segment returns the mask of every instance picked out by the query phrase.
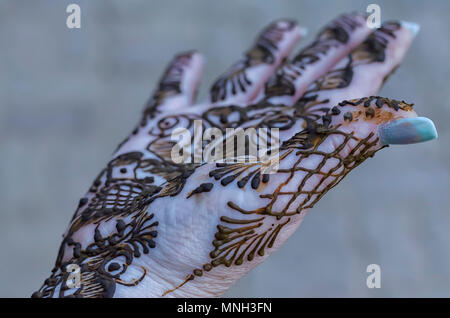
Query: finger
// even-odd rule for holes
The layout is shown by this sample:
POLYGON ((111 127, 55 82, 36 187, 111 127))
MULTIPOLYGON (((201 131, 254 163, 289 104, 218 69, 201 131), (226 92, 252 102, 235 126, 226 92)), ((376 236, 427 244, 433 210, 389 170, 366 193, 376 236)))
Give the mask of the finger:
MULTIPOLYGON (((431 120, 418 116, 413 110, 411 104, 377 96, 368 97, 342 101, 333 108, 337 110, 329 113, 329 120, 320 125, 315 124, 306 118, 306 127, 282 145, 281 152, 283 154, 278 171, 271 178, 273 183, 264 188, 263 195, 271 199, 269 206, 273 208, 271 213, 278 216, 284 216, 301 212, 312 207, 332 188, 336 185, 353 169, 372 156, 379 150, 392 143, 409 143, 420 142, 437 138, 436 130, 431 120)), ((261 210, 268 211, 267 207, 262 207, 261 210)))
POLYGON ((276 71, 270 78, 265 87, 265 91, 266 97, 271 103, 278 104, 292 105, 306 90, 311 83, 324 74, 340 60, 348 54, 368 36, 372 30, 366 25, 365 16, 360 13, 343 14, 327 25, 318 35, 315 41, 303 50, 291 61, 287 63, 276 71))
POLYGON ((372 156, 377 151, 390 144, 410 144, 428 141, 437 138, 437 132, 434 123, 429 119, 425 117, 418 117, 416 113, 413 109, 413 104, 409 104, 403 101, 385 98, 378 96, 371 96, 369 97, 341 101, 336 107, 340 110, 339 114, 332 115, 330 127, 339 132, 338 134, 332 134, 328 148, 335 149, 335 152, 345 158, 347 167, 353 168, 367 158, 372 156))
POLYGON ((194 51, 190 51, 181 53, 175 56, 166 69, 160 80, 159 84, 153 95, 149 100, 144 111, 144 117, 148 117, 152 118, 164 111, 172 111, 192 104, 196 96, 199 82, 203 68, 204 60, 202 55, 194 51))
POLYGON ((210 99, 212 103, 216 105, 235 104, 246 104, 252 101, 262 89, 263 85, 276 68, 291 51, 300 38, 306 34, 306 30, 297 26, 296 22, 288 20, 281 20, 271 24, 262 31, 252 48, 247 51, 244 58, 233 65, 221 76, 220 76, 212 86, 210 92, 210 99))
POLYGON ((127 152, 142 151, 154 138, 150 136, 148 132, 153 124, 155 117, 164 113, 173 112, 193 104, 196 96, 203 67, 204 59, 202 55, 194 51, 188 51, 176 55, 169 64, 161 78, 159 83, 152 96, 146 104, 142 118, 139 124, 126 139, 119 144, 114 153, 114 157, 127 152))
POLYGON ((387 79, 399 65, 406 53, 419 27, 417 24, 402 22, 386 22, 348 55, 336 65, 333 69, 310 85, 305 94, 295 103, 296 111, 302 113, 307 113, 318 118, 324 115, 329 109, 343 100, 375 95, 387 79))

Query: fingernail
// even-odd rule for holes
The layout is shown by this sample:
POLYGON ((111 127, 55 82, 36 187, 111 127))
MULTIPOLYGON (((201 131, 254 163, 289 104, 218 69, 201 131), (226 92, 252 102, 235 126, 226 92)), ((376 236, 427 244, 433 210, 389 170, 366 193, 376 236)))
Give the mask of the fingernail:
POLYGON ((415 117, 411 118, 405 118, 396 120, 380 125, 378 129, 378 133, 381 143, 385 145, 394 144, 409 144, 423 142, 437 138, 438 136, 435 125, 430 119, 423 117, 415 117))
POLYGON ((418 23, 406 21, 400 21, 401 25, 406 28, 412 33, 413 37, 415 37, 420 30, 420 26, 418 23))

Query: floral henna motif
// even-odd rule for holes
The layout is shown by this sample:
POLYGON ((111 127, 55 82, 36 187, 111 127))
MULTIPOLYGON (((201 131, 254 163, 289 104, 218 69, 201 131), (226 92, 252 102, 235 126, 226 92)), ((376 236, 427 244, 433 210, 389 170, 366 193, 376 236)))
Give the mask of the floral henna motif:
MULTIPOLYGON (((378 138, 371 132, 364 138, 357 138, 353 132, 349 133, 340 130, 341 124, 331 127, 333 117, 342 116, 345 123, 361 120, 370 120, 376 123, 387 120, 386 116, 393 116, 391 112, 385 112, 381 109, 386 106, 396 110, 412 111, 412 105, 406 103, 376 96, 340 102, 337 106, 324 110, 324 115, 318 120, 313 120, 311 114, 295 112, 295 120, 305 121, 306 128, 283 143, 280 148, 280 161, 295 158, 291 167, 277 169, 278 183, 274 192, 269 194, 259 194, 259 198, 268 201, 257 209, 247 210, 232 201, 227 202, 228 207, 236 212, 235 217, 221 216, 212 245, 213 249, 210 253, 211 261, 194 270, 177 289, 198 276, 202 276, 204 271, 208 272, 218 266, 242 265, 246 261, 251 261, 257 256, 264 256, 266 249, 272 248, 282 228, 291 221, 291 217, 311 208, 331 189, 337 185, 348 173, 385 146, 377 148, 378 138), (320 150, 320 146, 330 138, 341 136, 341 142, 331 151, 320 150), (298 172, 302 173, 301 181, 295 191, 285 189, 298 172), (306 162, 310 157, 320 158, 312 169, 306 162), (356 111, 343 113, 340 109, 347 106, 353 106, 356 111), (342 154, 343 149, 351 144, 349 153, 342 154), (307 184, 312 181, 313 187, 307 184), (249 219, 250 215, 255 217, 249 219)), ((234 181, 241 190, 250 182, 251 189, 259 192, 263 186, 269 182, 271 175, 261 173, 261 167, 255 163, 237 163, 233 164, 216 164, 209 174, 210 177, 220 181, 221 186, 225 187, 234 181)))
POLYGON ((117 232, 106 237, 102 237, 97 225, 94 236, 94 242, 88 245, 86 249, 81 249, 80 244, 69 238, 64 239, 66 244, 74 247, 73 258, 66 262, 59 261, 53 270, 51 277, 46 280, 40 290, 33 293, 33 297, 107 297, 113 297, 117 284, 128 286, 136 286, 145 276, 147 271, 144 267, 140 267, 142 274, 131 281, 124 281, 121 277, 127 270, 129 266, 133 266, 133 258, 149 253, 149 249, 156 247, 154 240, 157 235, 156 228, 159 222, 152 222, 153 214, 148 214, 144 209, 131 215, 132 221, 127 224, 120 218, 116 224, 117 232), (80 286, 75 288, 67 286, 70 279, 70 273, 66 271, 66 267, 73 264, 79 265, 81 275, 80 286))

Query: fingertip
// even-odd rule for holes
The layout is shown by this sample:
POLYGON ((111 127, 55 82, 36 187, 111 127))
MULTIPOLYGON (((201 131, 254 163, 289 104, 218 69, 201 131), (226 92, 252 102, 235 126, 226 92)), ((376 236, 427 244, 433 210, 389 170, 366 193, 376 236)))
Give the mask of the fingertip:
POLYGON ((415 37, 418 33, 420 30, 420 24, 414 22, 406 21, 400 21, 401 26, 407 29, 411 32, 412 36, 415 37))
POLYGON ((206 57, 202 54, 197 51, 192 51, 190 66, 190 72, 194 73, 197 76, 195 77, 200 77, 203 71, 203 68, 206 62, 206 57))
POLYGON ((197 95, 198 89, 206 60, 204 55, 195 50, 196 51, 192 51, 191 60, 187 70, 186 70, 183 81, 181 83, 181 87, 183 91, 186 95, 188 105, 194 103, 197 95))
POLYGON ((164 72, 157 87, 152 96, 147 103, 145 109, 145 113, 153 117, 158 113, 162 111, 162 107, 166 110, 172 110, 191 105, 195 99, 205 60, 202 54, 194 50, 189 50, 178 53, 174 56, 164 72))
POLYGON ((300 26, 298 26, 300 36, 303 37, 307 35, 309 31, 308 28, 300 26))
POLYGON ((302 37, 306 35, 308 33, 308 29, 306 27, 300 26, 296 20, 284 18, 285 19, 281 19, 274 22, 277 26, 279 29, 290 30, 295 31, 298 35, 302 37))

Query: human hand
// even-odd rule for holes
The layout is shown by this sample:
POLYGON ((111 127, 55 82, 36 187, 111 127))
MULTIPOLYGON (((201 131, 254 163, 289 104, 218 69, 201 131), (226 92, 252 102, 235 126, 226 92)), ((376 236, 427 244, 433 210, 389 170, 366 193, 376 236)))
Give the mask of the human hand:
POLYGON ((386 22, 377 30, 368 29, 363 15, 354 13, 338 17, 321 31, 314 42, 290 60, 286 60, 304 31, 292 21, 282 20, 268 26, 242 60, 238 61, 213 84, 207 101, 194 105, 203 59, 198 52, 188 52, 177 55, 170 64, 145 109, 142 120, 128 138, 120 144, 112 159, 98 176, 86 195, 82 198, 63 240, 52 275, 33 296, 44 297, 148 297, 171 296, 199 297, 220 296, 236 281, 278 249, 297 229, 308 210, 330 189, 354 168, 389 144, 401 144, 424 141, 438 137, 431 120, 418 117, 408 103, 374 96, 402 60, 419 28, 414 24, 402 22, 386 22), (226 128, 278 128, 280 141, 278 170, 270 174, 264 173, 263 165, 257 162, 217 163, 174 163, 172 156, 174 130, 181 127, 193 132, 196 120, 201 120, 203 128, 216 128, 225 134, 226 128), (66 270, 69 264, 79 265, 81 273, 80 285, 71 288, 71 273, 66 270))

